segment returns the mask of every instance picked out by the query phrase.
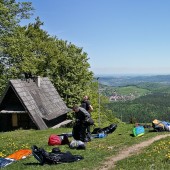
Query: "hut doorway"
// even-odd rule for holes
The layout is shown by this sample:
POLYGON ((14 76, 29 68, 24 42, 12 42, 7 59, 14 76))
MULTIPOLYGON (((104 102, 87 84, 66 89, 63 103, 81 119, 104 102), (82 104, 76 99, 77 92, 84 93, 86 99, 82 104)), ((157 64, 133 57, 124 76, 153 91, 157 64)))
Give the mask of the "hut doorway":
POLYGON ((37 129, 37 128, 33 121, 32 121, 27 113, 2 113, 4 114, 0 114, 0 131, 3 132, 10 131, 18 129, 37 129))

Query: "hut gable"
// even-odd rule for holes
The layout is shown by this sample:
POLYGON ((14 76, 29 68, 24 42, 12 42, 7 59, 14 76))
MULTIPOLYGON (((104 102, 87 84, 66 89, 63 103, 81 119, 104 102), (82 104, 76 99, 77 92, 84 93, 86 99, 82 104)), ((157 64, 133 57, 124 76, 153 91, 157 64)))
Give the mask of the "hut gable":
POLYGON ((36 125, 38 129, 44 129, 48 128, 47 122, 61 116, 66 114, 69 110, 64 102, 49 79, 46 77, 42 78, 38 76, 38 77, 34 79, 24 80, 17 79, 13 80, 10 80, 7 88, 5 93, 0 102, 0 113, 13 113, 11 112, 20 113, 25 112, 29 114, 29 116, 35 124, 36 125))

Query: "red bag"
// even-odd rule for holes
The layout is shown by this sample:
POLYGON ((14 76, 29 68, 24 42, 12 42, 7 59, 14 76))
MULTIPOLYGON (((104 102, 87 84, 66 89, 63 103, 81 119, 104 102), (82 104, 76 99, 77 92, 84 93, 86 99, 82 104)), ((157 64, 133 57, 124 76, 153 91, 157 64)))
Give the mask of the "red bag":
POLYGON ((61 140, 60 136, 53 134, 51 135, 50 136, 48 141, 48 145, 54 146, 52 145, 61 145, 62 140, 61 140))

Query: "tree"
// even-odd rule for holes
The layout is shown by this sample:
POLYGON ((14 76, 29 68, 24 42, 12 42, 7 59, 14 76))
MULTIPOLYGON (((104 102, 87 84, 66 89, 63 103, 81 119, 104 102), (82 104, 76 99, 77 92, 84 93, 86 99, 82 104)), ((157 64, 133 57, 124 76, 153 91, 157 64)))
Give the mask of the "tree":
POLYGON ((16 3, 15 0, 0 0, 0 14, 1 12, 0 19, 0 36, 2 36, 7 33, 11 33, 16 26, 17 26, 21 19, 28 19, 32 13, 30 12, 33 10, 31 2, 20 2, 16 3))
POLYGON ((88 83, 92 80, 93 76, 92 72, 88 70, 90 66, 88 62, 87 53, 83 52, 83 49, 76 46, 70 43, 67 43, 67 41, 59 40, 55 37, 51 37, 48 33, 40 28, 43 23, 37 18, 35 23, 30 24, 24 27, 17 26, 13 31, 12 36, 4 35, 1 42, 3 46, 3 53, 0 57, 3 68, 5 68, 5 74, 7 79, 16 78, 20 77, 21 74, 25 72, 30 72, 34 75, 47 76, 50 78, 61 96, 69 107, 73 107, 73 104, 77 104, 81 99, 81 94, 88 89, 88 83))
POLYGON ((98 82, 97 82, 93 80, 88 86, 91 87, 84 93, 90 97, 90 101, 94 109, 91 113, 93 120, 94 118, 95 125, 102 127, 109 126, 107 125, 113 123, 117 123, 121 122, 120 120, 116 118, 112 111, 108 106, 109 101, 108 97, 105 96, 101 94, 99 94, 98 87, 98 82), (100 104, 99 101, 99 96, 100 98, 100 104))
POLYGON ((13 37, 13 32, 18 26, 18 25, 21 19, 25 19, 29 18, 33 9, 30 2, 25 2, 19 3, 21 2, 16 3, 15 0, 0 0, 0 94, 1 94, 5 87, 8 80, 8 74, 7 69, 8 71, 8 65, 10 65, 10 63, 7 64, 9 54, 8 53, 4 53, 4 48, 8 47, 4 40, 8 37, 8 38, 13 37))

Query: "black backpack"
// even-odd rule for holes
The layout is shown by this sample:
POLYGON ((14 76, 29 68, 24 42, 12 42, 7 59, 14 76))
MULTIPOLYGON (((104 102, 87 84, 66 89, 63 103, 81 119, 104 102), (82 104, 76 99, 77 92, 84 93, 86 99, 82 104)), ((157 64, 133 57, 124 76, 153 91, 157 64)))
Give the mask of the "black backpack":
POLYGON ((117 126, 117 124, 110 124, 109 126, 102 128, 95 128, 92 133, 93 134, 97 134, 101 133, 108 134, 112 133, 116 130, 117 126))
POLYGON ((39 148, 35 145, 33 145, 32 148, 32 153, 35 159, 37 159, 40 163, 42 165, 46 163, 47 164, 52 164, 67 163, 81 160, 82 158, 83 160, 83 157, 79 155, 72 155, 69 151, 65 152, 67 153, 61 152, 59 148, 54 148, 53 147, 52 152, 46 152, 43 148, 39 148))

